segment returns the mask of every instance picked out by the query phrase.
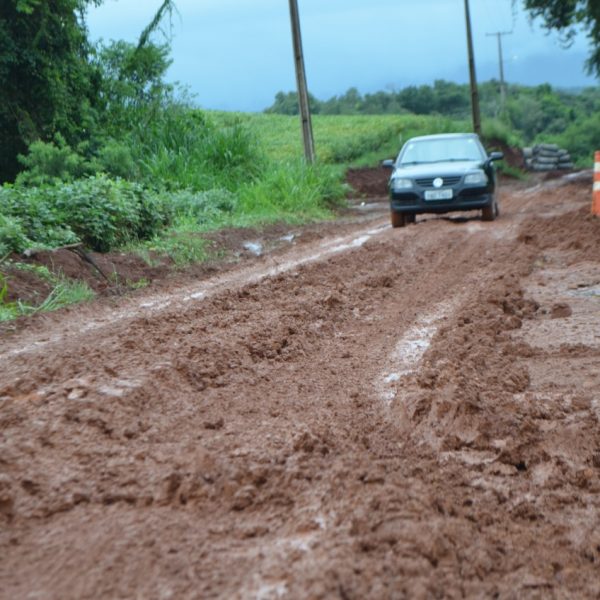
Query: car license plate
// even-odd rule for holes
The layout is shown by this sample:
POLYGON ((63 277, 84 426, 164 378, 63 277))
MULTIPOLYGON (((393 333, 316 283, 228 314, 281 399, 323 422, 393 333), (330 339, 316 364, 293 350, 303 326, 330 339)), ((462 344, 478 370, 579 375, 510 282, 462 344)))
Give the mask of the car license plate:
POLYGON ((453 198, 453 189, 440 189, 438 190, 426 190, 424 194, 424 200, 445 200, 453 198))

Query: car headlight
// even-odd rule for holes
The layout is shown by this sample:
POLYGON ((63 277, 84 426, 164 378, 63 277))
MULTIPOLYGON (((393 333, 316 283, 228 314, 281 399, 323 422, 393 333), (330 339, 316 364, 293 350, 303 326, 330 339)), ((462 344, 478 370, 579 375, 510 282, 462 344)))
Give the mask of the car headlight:
POLYGON ((391 186, 392 190, 397 192, 413 188, 413 182, 411 179, 401 178, 393 178, 391 181, 391 186))
POLYGON ((465 184, 480 184, 484 185, 488 183, 488 178, 484 171, 477 171, 479 172, 469 174, 465 176, 465 181, 464 179, 465 184))

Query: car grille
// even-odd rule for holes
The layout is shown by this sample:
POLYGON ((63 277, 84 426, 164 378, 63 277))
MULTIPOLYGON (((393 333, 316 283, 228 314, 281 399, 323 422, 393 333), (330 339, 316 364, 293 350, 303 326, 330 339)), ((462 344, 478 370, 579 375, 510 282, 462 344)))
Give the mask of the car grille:
POLYGON ((469 198, 480 197, 486 193, 486 189, 483 189, 480 187, 476 188, 466 188, 460 191, 459 197, 469 198))
MULTIPOLYGON (((442 177, 443 181, 443 186, 450 186, 455 185, 460 182, 462 176, 450 176, 446 177, 442 177)), ((416 183, 421 187, 425 188, 429 188, 433 187, 433 182, 435 178, 423 178, 421 179, 416 179, 416 183)))
POLYGON ((398 203, 402 203, 413 204, 418 202, 419 198, 418 194, 410 193, 394 193, 392 196, 394 202, 398 203))

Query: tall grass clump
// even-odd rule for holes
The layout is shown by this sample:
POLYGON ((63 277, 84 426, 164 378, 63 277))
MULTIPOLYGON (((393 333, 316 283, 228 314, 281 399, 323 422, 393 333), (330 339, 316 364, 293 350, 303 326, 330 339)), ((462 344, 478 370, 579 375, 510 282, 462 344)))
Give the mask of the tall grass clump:
POLYGON ((499 119, 485 119, 482 124, 482 136, 484 140, 497 141, 503 142, 506 145, 515 148, 523 147, 524 141, 517 131, 505 122, 499 119))
POLYGON ((265 160, 258 141, 251 131, 239 121, 235 121, 224 127, 218 127, 205 113, 182 106, 174 105, 163 111, 148 121, 144 120, 136 123, 130 134, 128 142, 131 149, 134 161, 138 164, 141 178, 146 184, 174 189, 186 189, 201 191, 217 188, 233 191, 239 186, 260 176, 265 166, 265 160))
POLYGON ((319 164, 311 166, 306 165, 301 159, 277 165, 272 168, 258 181, 241 189, 239 206, 234 217, 236 224, 243 225, 272 222, 280 220, 296 223, 310 220, 321 219, 331 216, 331 209, 342 201, 347 191, 346 187, 342 184, 339 170, 326 165, 319 164))

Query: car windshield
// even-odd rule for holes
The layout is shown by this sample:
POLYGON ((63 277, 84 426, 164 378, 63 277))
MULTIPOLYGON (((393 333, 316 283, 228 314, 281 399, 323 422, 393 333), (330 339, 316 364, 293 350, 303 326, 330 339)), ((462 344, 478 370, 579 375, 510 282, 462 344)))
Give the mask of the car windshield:
POLYGON ((398 160, 398 165, 404 165, 441 162, 450 161, 465 161, 482 160, 484 157, 480 146, 475 137, 467 137, 463 138, 446 138, 409 141, 404 148, 398 160))

